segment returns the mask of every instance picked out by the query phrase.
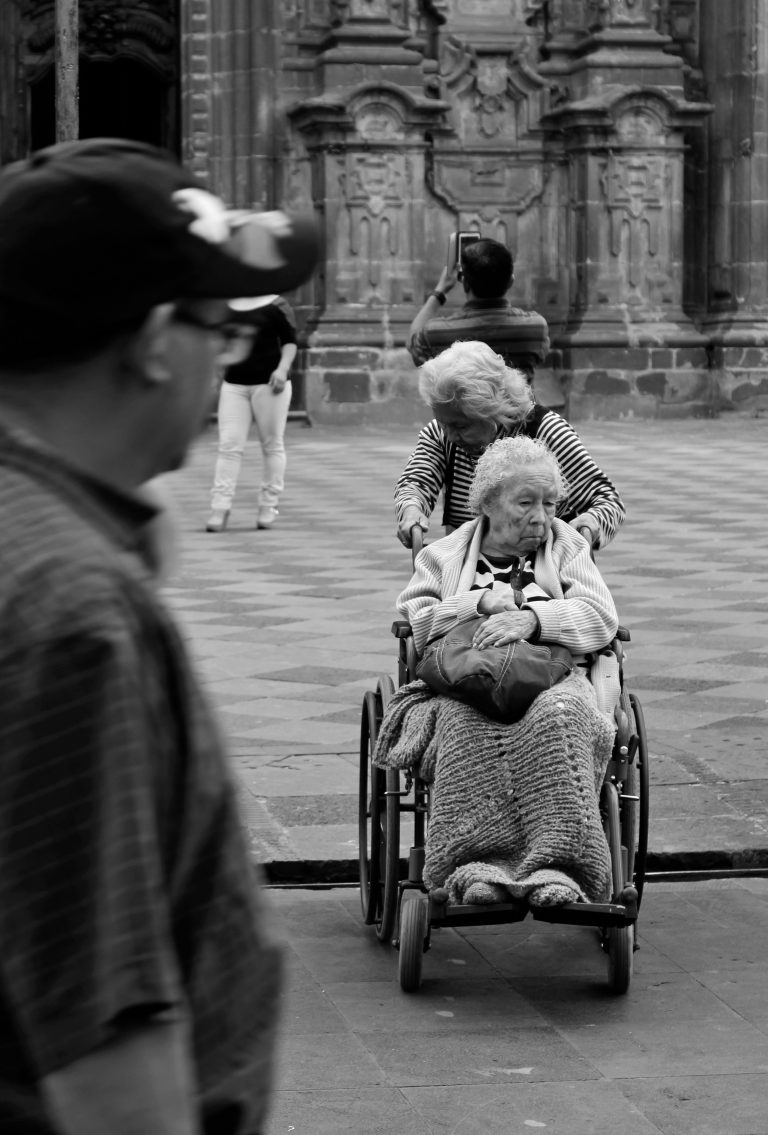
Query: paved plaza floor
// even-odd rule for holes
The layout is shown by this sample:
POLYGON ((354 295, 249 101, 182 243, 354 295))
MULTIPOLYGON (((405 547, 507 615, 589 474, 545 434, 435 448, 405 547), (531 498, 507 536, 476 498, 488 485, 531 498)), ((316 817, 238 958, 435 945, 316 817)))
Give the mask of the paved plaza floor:
MULTIPOLYGON (((203 532, 215 451, 214 428, 199 441, 186 468, 169 479, 181 512, 181 567, 166 590, 224 722, 254 852, 273 880, 352 879, 357 858, 356 799, 361 700, 380 674, 395 674, 396 644, 390 633, 395 597, 410 576, 410 557, 393 536, 392 486, 413 445, 417 429, 310 428, 293 421, 289 426, 287 486, 277 522, 271 531, 255 531, 256 494, 260 473, 258 446, 251 441, 229 527, 222 535, 203 532)), ((577 423, 585 442, 622 491, 629 512, 624 528, 597 560, 631 635, 626 682, 645 708, 651 751, 651 867, 767 864, 768 854, 768 420, 726 416, 713 421, 577 423)))
MULTIPOLYGON (((755 877, 693 883, 649 883, 640 914, 634 979, 626 997, 610 996, 596 931, 535 923, 434 932, 420 992, 405 995, 397 982, 397 953, 363 924, 355 888, 270 889, 288 960, 275 1103, 265 1135, 615 1135, 768 1135, 768 880, 755 877)), ((201 438, 187 467, 171 479, 181 515, 181 567, 166 590, 224 723, 253 850, 272 880, 346 879, 355 873, 359 704, 382 672, 394 676, 393 600, 410 575, 409 557, 393 537, 391 487, 414 442, 415 430, 327 429, 290 424, 288 485, 274 530, 255 531, 255 500, 261 464, 254 445, 247 458, 229 529, 218 536, 203 532, 215 447, 214 431, 201 438)), ((578 430, 624 494, 630 517, 614 543, 598 559, 632 637, 626 682, 644 705, 650 740, 651 868, 768 865, 768 513, 765 496, 767 419, 722 418, 716 421, 582 423, 578 430)))
POLYGON ((287 945, 288 966, 275 1101, 265 1135, 641 1135, 768 1135, 768 879, 678 885, 655 883, 647 887, 640 915, 634 978, 625 997, 607 993, 605 961, 595 931, 531 923, 434 932, 419 993, 403 994, 396 978, 397 953, 362 924, 357 893, 351 889, 270 891, 287 945))

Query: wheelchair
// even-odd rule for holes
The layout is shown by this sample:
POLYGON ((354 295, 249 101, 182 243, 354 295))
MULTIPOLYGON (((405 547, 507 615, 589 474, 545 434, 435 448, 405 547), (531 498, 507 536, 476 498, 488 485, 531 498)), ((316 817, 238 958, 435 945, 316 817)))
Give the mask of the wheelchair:
MULTIPOLYGON (((389 675, 380 676, 375 689, 365 692, 361 715, 358 813, 360 894, 363 918, 382 943, 391 943, 398 951, 398 982, 405 993, 420 989, 424 954, 429 950, 432 931, 447 927, 514 923, 531 915, 534 920, 596 928, 607 960, 609 992, 625 994, 631 982, 637 921, 645 883, 649 816, 649 762, 646 730, 640 701, 624 685, 624 644, 630 640, 629 632, 620 626, 611 647, 619 662, 620 696, 615 711, 616 729, 613 748, 601 788, 600 811, 611 860, 611 896, 608 902, 571 902, 558 906, 534 906, 520 900, 490 905, 449 905, 447 891, 439 887, 428 893, 422 879, 430 810, 431 785, 411 770, 379 769, 372 762, 381 723, 396 686, 389 675), (400 862, 401 830, 404 819, 413 827, 407 862, 400 862)), ((391 629, 398 642, 398 686, 414 681, 417 658, 408 621, 396 620, 391 629)), ((420 548, 414 545, 413 562, 420 548)))

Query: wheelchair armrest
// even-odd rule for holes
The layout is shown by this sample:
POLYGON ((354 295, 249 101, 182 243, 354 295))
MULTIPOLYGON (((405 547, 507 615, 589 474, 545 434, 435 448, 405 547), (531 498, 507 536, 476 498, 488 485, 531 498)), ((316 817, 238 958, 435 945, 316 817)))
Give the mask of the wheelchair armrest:
POLYGON ((406 620, 398 620, 393 623, 391 629, 393 635, 398 639, 405 639, 411 637, 412 633, 412 629, 410 623, 406 620))

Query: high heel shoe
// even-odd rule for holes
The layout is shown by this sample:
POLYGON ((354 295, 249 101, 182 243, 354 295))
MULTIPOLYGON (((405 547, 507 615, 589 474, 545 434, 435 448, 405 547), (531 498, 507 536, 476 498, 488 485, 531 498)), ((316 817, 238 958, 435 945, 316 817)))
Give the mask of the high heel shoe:
POLYGON ((206 523, 206 532, 221 532, 226 528, 228 521, 230 510, 217 509, 213 509, 206 523))

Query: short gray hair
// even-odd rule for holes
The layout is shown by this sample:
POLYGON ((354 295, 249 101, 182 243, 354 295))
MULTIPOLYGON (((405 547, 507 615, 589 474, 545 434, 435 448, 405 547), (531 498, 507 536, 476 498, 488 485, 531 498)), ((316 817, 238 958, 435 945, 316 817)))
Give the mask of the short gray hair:
POLYGON ((458 341, 420 367, 419 390, 422 398, 433 410, 439 405, 453 404, 470 420, 488 420, 509 427, 526 419, 535 402, 525 375, 520 371, 506 365, 503 358, 486 343, 478 341, 458 341))
POLYGON ((502 438, 491 444, 479 458, 469 491, 468 502, 470 511, 478 515, 483 514, 485 508, 497 498, 505 485, 518 481, 524 474, 533 469, 544 471, 552 475, 558 501, 568 496, 568 486, 556 457, 542 441, 523 436, 502 438))

